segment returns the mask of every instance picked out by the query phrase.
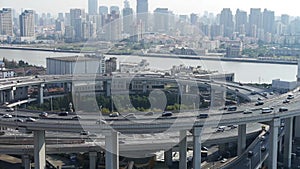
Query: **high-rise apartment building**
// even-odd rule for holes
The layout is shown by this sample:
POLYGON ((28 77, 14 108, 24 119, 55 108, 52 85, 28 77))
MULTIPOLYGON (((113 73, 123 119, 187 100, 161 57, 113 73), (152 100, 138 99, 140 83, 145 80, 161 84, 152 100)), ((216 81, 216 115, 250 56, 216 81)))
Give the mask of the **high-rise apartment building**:
POLYGON ((2 8, 4 9, 0 10, 0 35, 14 36, 13 35, 13 22, 12 13, 12 9, 8 8, 2 8))
POLYGON ((133 24, 134 20, 133 22, 133 9, 131 8, 130 7, 129 1, 127 0, 124 1, 123 16, 123 32, 127 34, 131 34, 132 36, 132 31, 131 31, 133 24))
POLYGON ((98 11, 98 0, 88 0, 88 14, 91 15, 97 15, 98 11))
POLYGON ((80 40, 82 36, 82 24, 85 20, 85 14, 84 9, 70 9, 70 23, 71 27, 75 28, 74 29, 75 37, 73 37, 77 40, 80 40))
POLYGON ((190 15, 190 21, 191 25, 196 25, 197 21, 198 21, 198 17, 197 14, 193 13, 191 14, 190 15))
POLYGON ((35 32, 34 17, 34 11, 32 10, 26 10, 19 16, 20 26, 20 36, 23 37, 33 37, 35 36, 35 32))
POLYGON ((110 13, 113 13, 115 11, 116 14, 120 14, 120 10, 118 6, 111 6, 110 9, 110 13))
POLYGON ((168 8, 156 8, 154 11, 154 31, 157 32, 162 33, 166 33, 168 31, 169 27, 169 12, 168 8))
POLYGON ((143 33, 144 31, 148 31, 148 23, 149 25, 148 20, 149 17, 148 12, 148 0, 137 0, 136 12, 137 14, 137 21, 141 23, 142 25, 142 29, 143 33))
POLYGON ((221 10, 220 19, 220 25, 223 26, 224 31, 224 35, 222 36, 229 37, 233 34, 234 27, 233 16, 231 11, 230 8, 223 8, 222 12, 221 10))
POLYGON ((264 32, 273 34, 275 29, 274 30, 275 22, 275 16, 274 11, 269 11, 271 10, 264 9, 263 16, 263 26, 264 32))
POLYGON ((262 16, 261 9, 259 8, 251 8, 250 11, 249 19, 248 32, 249 36, 254 37, 258 37, 258 35, 259 33, 262 28, 262 16))
POLYGON ((285 14, 282 14, 281 17, 281 23, 285 24, 286 25, 290 24, 289 23, 289 15, 285 14))
POLYGON ((235 31, 240 33, 241 34, 245 34, 247 23, 247 12, 245 11, 243 11, 239 9, 236 10, 235 19, 235 31))
POLYGON ((106 6, 100 6, 99 9, 99 14, 102 15, 107 15, 108 13, 108 7, 106 6))

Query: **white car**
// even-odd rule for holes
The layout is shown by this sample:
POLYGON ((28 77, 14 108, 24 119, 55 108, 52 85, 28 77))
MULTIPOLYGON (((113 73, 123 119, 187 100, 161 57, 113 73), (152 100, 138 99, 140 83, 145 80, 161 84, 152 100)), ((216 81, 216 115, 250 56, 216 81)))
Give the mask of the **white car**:
POLYGON ((12 115, 10 114, 6 114, 2 116, 4 117, 2 118, 12 118, 12 115))

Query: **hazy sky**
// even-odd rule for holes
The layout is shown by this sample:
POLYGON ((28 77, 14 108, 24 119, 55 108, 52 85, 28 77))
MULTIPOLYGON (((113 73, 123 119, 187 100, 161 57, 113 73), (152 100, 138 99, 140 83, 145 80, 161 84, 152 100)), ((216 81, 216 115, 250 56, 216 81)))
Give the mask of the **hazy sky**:
MULTIPOLYGON (((236 9, 239 8, 247 11, 248 12, 251 7, 255 8, 256 7, 263 8, 261 9, 267 8, 275 11, 275 15, 279 15, 285 13, 294 16, 300 16, 300 10, 298 9, 297 0, 148 0, 149 4, 150 11, 152 11, 158 7, 166 7, 178 14, 180 13, 185 14, 195 13, 199 14, 203 14, 204 11, 212 12, 216 14, 220 12, 224 8, 231 8, 234 15, 236 9)), ((19 12, 21 8, 26 9, 33 9, 39 13, 44 12, 49 12, 53 14, 57 14, 59 12, 67 12, 71 8, 85 8, 87 13, 87 8, 88 0, 0 0, 0 7, 9 7, 14 8, 19 12)), ((109 6, 113 5, 117 5, 123 8, 123 0, 99 0, 99 5, 105 5, 109 6)), ((129 0, 131 6, 135 11, 136 5, 136 0, 129 0)))

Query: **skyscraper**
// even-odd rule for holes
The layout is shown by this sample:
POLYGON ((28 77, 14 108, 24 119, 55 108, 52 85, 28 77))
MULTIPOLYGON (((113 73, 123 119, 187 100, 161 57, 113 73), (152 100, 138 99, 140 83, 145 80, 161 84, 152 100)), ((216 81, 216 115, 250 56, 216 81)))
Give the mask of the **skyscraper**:
POLYGON ((154 11, 154 31, 162 33, 166 33, 168 31, 169 27, 169 13, 168 8, 156 8, 154 11))
POLYGON ((91 15, 97 15, 98 5, 98 0, 88 0, 88 14, 91 15))
POLYGON ((80 38, 81 40, 82 32, 82 24, 85 19, 85 14, 84 9, 70 9, 70 23, 71 27, 73 27, 75 34, 75 39, 79 40, 80 38))
POLYGON ((0 10, 0 34, 2 35, 13 36, 13 22, 12 13, 12 9, 8 8, 2 8, 4 9, 0 10))
POLYGON ((274 11, 269 11, 271 10, 264 9, 263 16, 263 26, 264 32, 273 34, 274 32, 275 20, 275 16, 274 11))
POLYGON ((108 13, 108 7, 106 6, 100 6, 99 9, 99 14, 102 15, 107 15, 108 13))
POLYGON ((231 8, 223 8, 222 12, 221 10, 220 19, 220 25, 223 26, 224 30, 224 35, 222 36, 229 37, 233 34, 234 27, 233 18, 233 17, 232 13, 230 9, 231 8))
POLYGON ((116 14, 120 14, 120 10, 118 6, 111 6, 110 9, 110 13, 113 13, 114 10, 116 14))
POLYGON ((250 10, 249 21, 248 34, 252 37, 257 37, 259 32, 262 28, 262 18, 261 9, 259 8, 251 8, 250 10))
POLYGON ((131 34, 132 36, 131 26, 132 28, 133 22, 133 9, 131 8, 130 7, 129 1, 127 0, 124 1, 123 17, 123 32, 127 34, 131 34))
POLYGON ((286 25, 290 24, 289 23, 289 15, 285 14, 282 14, 281 17, 281 22, 286 25))
POLYGON ((26 10, 19 16, 20 26, 20 36, 23 37, 33 37, 35 36, 35 32, 34 17, 34 11, 32 10, 26 10))
POLYGON ((143 28, 142 28, 143 30, 141 31, 148 31, 148 0, 137 0, 136 13, 137 11, 137 21, 140 22, 141 22, 143 28))
POLYGON ((235 31, 240 33, 241 34, 245 34, 247 23, 247 12, 237 9, 236 11, 235 18, 235 31))

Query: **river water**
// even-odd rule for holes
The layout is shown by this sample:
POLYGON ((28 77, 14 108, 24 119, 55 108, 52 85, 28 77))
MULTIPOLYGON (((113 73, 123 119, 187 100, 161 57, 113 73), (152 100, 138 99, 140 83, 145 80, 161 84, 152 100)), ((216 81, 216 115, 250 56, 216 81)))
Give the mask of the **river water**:
MULTIPOLYGON (((235 81, 240 82, 246 83, 250 82, 255 83, 271 83, 272 79, 280 79, 288 81, 296 81, 297 67, 296 65, 288 65, 257 63, 228 62, 215 61, 183 59, 167 58, 144 57, 136 56, 114 56, 118 58, 118 61, 127 62, 138 62, 143 59, 146 59, 150 64, 150 68, 161 69, 165 70, 170 68, 174 65, 178 65, 182 64, 188 66, 201 66, 205 69, 210 70, 216 70, 220 72, 235 73, 235 81)), ((16 61, 23 60, 31 64, 46 67, 46 58, 49 57, 70 56, 77 55, 79 54, 65 53, 46 52, 36 51, 18 50, 14 50, 0 49, 0 60, 4 57, 7 59, 16 61)), ((114 57, 112 56, 105 56, 108 57, 114 57)))

